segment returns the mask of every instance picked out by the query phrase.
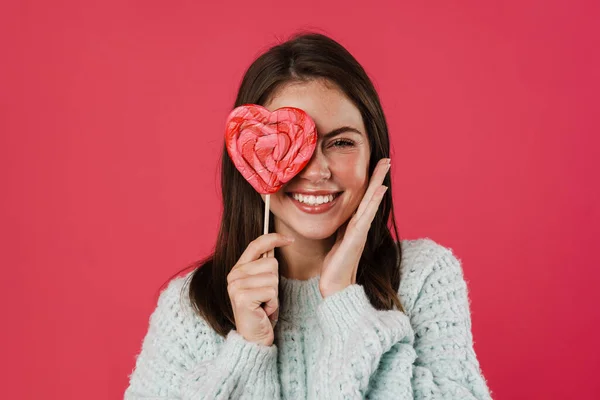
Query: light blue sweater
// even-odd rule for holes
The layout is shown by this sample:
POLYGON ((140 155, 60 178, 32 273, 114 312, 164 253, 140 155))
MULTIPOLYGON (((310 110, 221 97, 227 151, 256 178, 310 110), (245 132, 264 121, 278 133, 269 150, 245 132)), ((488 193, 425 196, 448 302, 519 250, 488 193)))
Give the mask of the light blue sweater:
POLYGON ((319 276, 303 281, 279 277, 283 297, 273 346, 265 346, 249 342, 233 330, 224 338, 215 333, 201 317, 194 313, 186 296, 188 275, 173 279, 160 295, 157 306, 149 319, 149 326, 124 396, 125 400, 176 399, 340 399, 492 399, 473 347, 468 290, 460 263, 450 250, 426 238, 401 241, 403 251, 399 296, 407 314, 396 309, 387 311, 376 310, 370 303, 361 285, 355 284, 323 300, 319 290, 319 276))

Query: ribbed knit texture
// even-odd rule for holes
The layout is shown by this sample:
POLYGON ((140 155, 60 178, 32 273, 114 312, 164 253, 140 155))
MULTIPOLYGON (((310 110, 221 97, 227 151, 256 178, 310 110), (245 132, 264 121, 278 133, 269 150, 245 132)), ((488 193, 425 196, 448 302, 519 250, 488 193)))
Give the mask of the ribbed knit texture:
POLYGON ((460 262, 451 251, 428 238, 400 241, 403 250, 399 296, 407 314, 398 310, 380 311, 371 305, 362 286, 355 284, 324 299, 319 292, 319 275, 304 281, 280 277, 280 288, 283 296, 273 346, 265 346, 249 342, 233 329, 225 339, 215 333, 200 316, 194 313, 187 299, 187 276, 175 278, 160 295, 157 306, 150 318, 148 331, 144 339, 124 396, 125 400, 174 399, 196 400, 209 399, 491 399, 491 394, 474 351, 468 290, 460 262))

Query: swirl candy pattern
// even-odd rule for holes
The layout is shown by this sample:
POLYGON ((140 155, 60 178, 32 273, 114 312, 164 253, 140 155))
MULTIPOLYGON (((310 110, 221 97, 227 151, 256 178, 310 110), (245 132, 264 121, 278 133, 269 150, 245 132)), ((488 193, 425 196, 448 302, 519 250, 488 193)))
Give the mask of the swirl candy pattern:
POLYGON ((261 194, 271 194, 277 192, 281 186, 293 178, 309 161, 316 147, 317 137, 315 123, 303 110, 293 107, 283 107, 271 112, 262 106, 253 104, 245 104, 234 109, 228 116, 226 127, 226 145, 228 153, 236 167, 247 181, 261 194))

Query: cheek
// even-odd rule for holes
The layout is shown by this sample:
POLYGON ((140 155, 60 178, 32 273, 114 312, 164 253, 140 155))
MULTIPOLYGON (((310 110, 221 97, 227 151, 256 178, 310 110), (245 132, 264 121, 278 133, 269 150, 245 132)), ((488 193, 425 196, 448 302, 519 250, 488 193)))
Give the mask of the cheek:
POLYGON ((348 160, 344 160, 346 161, 330 165, 334 179, 347 190, 359 190, 362 188, 367 186, 368 182, 368 163, 361 160, 354 160, 351 162, 348 160))

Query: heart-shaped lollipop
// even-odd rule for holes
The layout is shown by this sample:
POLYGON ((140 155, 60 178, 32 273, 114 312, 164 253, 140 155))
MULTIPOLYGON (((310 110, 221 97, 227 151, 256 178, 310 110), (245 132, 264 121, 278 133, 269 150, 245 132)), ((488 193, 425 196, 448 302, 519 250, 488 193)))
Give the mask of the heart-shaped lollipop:
POLYGON ((256 191, 263 194, 272 194, 279 190, 281 186, 293 178, 297 173, 301 171, 311 158, 316 146, 317 138, 315 123, 303 110, 293 107, 282 107, 271 112, 262 106, 254 104, 245 104, 234 109, 228 116, 226 127, 226 146, 229 154, 235 166, 256 191))

